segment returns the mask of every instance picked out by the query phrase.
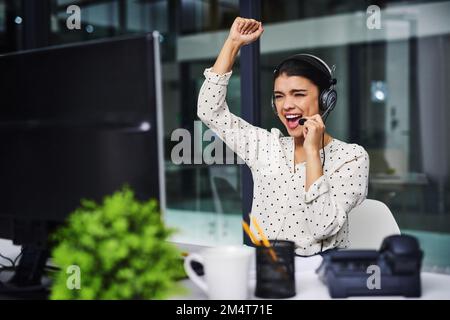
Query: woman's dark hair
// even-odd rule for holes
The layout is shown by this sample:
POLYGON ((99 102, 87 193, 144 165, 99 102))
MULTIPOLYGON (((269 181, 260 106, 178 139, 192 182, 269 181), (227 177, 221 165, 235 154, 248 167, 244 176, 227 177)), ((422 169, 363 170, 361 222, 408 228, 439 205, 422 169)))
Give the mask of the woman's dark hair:
POLYGON ((317 86, 319 90, 319 94, 329 87, 330 83, 331 76, 327 70, 320 70, 315 66, 306 61, 301 60, 293 58, 294 59, 288 59, 282 62, 276 69, 274 73, 274 82, 280 75, 285 74, 288 76, 301 76, 307 78, 317 86))

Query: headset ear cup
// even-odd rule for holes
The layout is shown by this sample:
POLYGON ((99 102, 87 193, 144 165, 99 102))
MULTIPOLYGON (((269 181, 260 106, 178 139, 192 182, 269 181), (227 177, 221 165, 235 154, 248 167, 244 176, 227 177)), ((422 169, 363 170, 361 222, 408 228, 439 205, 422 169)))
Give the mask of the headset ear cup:
POLYGON ((321 92, 319 99, 319 108, 322 115, 327 109, 327 103, 326 105, 327 97, 329 89, 327 89, 321 92))
POLYGON ((332 111, 336 104, 337 100, 337 92, 333 89, 327 89, 322 92, 320 96, 320 107, 321 113, 322 113, 329 109, 332 111))
POLYGON ((271 102, 271 106, 273 111, 277 116, 277 111, 275 103, 274 96, 272 95, 271 102))
POLYGON ((336 105, 337 101, 337 93, 334 89, 330 89, 328 94, 327 97, 326 104, 329 109, 330 107, 330 111, 332 111, 336 105))

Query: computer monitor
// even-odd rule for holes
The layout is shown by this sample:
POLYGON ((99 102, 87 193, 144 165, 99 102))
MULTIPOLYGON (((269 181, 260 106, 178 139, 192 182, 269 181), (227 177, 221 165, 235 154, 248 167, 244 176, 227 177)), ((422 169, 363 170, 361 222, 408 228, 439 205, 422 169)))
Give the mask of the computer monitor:
MULTIPOLYGON (((137 198, 143 200, 156 197, 164 208, 164 188, 163 161, 159 32, 149 34, 69 45, 58 46, 0 56, 0 238, 12 239, 15 244, 26 245, 46 250, 48 236, 80 203, 80 199, 85 198, 101 201, 103 197, 116 191, 126 184, 133 189, 137 198)), ((23 261, 34 260, 23 257, 23 261)))

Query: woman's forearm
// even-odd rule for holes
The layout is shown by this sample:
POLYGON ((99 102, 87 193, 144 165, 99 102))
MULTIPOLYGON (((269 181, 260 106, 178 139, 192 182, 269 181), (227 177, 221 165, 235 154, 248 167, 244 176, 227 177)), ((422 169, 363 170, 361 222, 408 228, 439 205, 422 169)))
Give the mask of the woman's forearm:
POLYGON ((225 42, 220 52, 212 69, 212 71, 220 75, 222 75, 232 70, 235 60, 242 45, 239 44, 228 38, 225 42))
POLYGON ((323 175, 323 171, 321 162, 320 153, 318 152, 316 153, 307 154, 306 169, 306 173, 305 192, 307 192, 312 184, 323 175))

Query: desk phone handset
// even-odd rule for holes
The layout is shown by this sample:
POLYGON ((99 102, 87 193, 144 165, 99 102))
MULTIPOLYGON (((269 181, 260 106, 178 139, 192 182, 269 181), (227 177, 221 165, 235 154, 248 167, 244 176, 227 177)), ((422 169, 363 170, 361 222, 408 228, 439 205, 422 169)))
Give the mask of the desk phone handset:
POLYGON ((379 250, 347 250, 333 251, 325 255, 322 264, 316 271, 321 279, 328 286, 331 297, 339 297, 376 295, 382 296, 395 295, 401 295, 409 297, 417 297, 421 295, 420 272, 423 254, 416 238, 406 235, 395 235, 385 238, 379 250))

